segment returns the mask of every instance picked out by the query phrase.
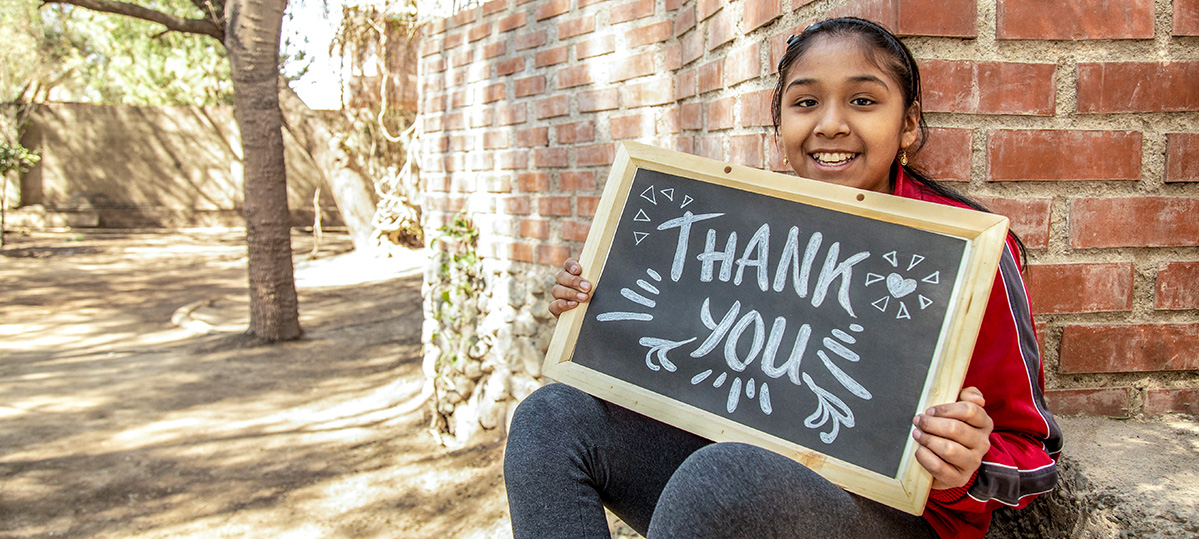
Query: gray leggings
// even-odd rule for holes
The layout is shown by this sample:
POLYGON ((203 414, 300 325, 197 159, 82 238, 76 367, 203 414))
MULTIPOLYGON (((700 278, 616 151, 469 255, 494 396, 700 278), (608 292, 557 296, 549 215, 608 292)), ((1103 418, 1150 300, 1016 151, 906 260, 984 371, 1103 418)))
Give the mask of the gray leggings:
POLYGON ((735 442, 718 444, 596 398, 566 385, 552 384, 532 393, 516 410, 510 430, 504 464, 506 486, 515 538, 610 538, 603 509, 604 505, 638 532, 652 539, 672 537, 813 537, 832 538, 891 537, 932 538, 936 535, 925 520, 846 492, 795 461, 763 449, 735 442))

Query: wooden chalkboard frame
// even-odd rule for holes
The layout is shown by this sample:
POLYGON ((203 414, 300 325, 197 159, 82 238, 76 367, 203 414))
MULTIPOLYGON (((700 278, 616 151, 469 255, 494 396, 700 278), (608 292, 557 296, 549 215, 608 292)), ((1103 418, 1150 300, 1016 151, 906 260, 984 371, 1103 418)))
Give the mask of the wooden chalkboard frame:
MULTIPOLYGON (((621 143, 580 258, 584 277, 601 288, 600 278, 637 169, 648 169, 702 182, 707 182, 960 238, 967 242, 961 284, 948 312, 948 331, 943 332, 939 355, 933 358, 917 410, 956 400, 964 379, 1006 239, 1008 219, 998 215, 961 209, 815 181, 727 163, 632 142, 621 143)), ((572 355, 589 304, 584 304, 560 316, 543 367, 544 375, 580 389, 595 396, 716 441, 738 441, 760 446, 794 459, 847 490, 915 515, 922 514, 933 478, 914 458, 916 444, 909 436, 896 477, 888 477, 690 405, 571 361, 572 355)))

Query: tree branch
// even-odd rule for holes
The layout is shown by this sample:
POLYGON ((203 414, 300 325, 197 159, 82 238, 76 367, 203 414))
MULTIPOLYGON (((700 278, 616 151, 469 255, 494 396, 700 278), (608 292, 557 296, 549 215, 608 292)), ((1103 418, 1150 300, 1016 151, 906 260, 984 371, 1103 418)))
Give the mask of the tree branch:
POLYGON ((44 0, 42 5, 51 4, 63 4, 72 5, 99 12, 118 14, 161 24, 167 27, 168 31, 173 31, 210 36, 224 43, 224 28, 207 19, 190 19, 169 14, 130 3, 113 0, 44 0))

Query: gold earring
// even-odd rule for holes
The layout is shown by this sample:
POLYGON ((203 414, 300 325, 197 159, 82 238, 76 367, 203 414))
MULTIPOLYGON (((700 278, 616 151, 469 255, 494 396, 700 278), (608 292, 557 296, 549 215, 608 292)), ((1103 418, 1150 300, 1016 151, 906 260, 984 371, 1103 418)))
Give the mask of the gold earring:
POLYGON ((789 163, 788 157, 785 155, 784 155, 782 160, 783 164, 788 165, 789 163))
POLYGON ((901 155, 899 159, 901 165, 906 167, 908 163, 908 159, 906 154, 906 150, 901 150, 901 155))

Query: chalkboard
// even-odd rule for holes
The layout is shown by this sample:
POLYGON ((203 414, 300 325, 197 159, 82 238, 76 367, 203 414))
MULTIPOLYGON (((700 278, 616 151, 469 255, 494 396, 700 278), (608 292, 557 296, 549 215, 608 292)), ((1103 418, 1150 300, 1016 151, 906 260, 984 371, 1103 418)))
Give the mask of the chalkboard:
POLYGON ((591 302, 562 316, 544 370, 551 377, 712 439, 748 441, 794 457, 848 489, 916 514, 922 509, 931 479, 912 456, 911 417, 931 405, 956 400, 1008 226, 1004 218, 745 168, 627 142, 618 154, 581 261, 587 278, 597 285, 591 302))

